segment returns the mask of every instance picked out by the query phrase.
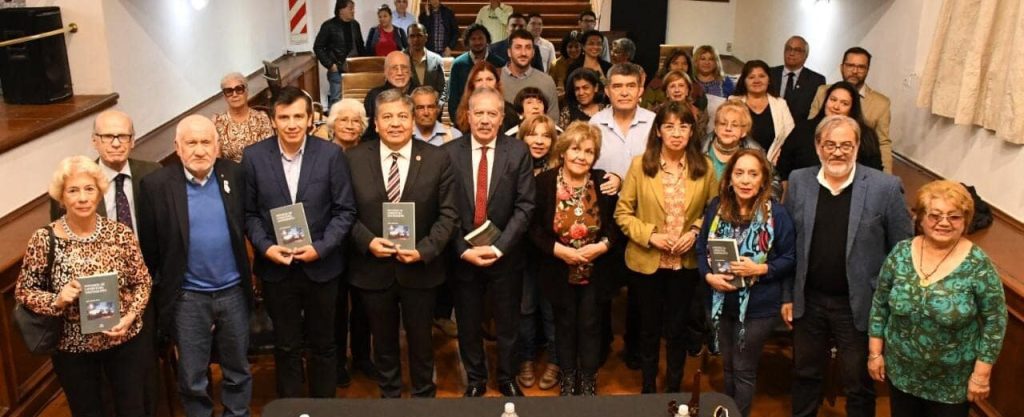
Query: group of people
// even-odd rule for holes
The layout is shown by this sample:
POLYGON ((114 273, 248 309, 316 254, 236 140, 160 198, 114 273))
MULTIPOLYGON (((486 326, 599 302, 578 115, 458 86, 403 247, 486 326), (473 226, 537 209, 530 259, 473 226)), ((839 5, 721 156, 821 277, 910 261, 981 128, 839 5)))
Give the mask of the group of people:
MULTIPOLYGON (((457 338, 469 398, 488 391, 485 336, 498 345, 495 385, 504 396, 522 396, 521 386, 558 387, 561 395, 597 395, 598 372, 610 351, 611 299, 627 286, 625 362, 642 373, 641 393, 658 392, 661 339, 667 343, 662 391, 680 392, 687 357, 705 350, 722 355, 725 388, 746 417, 751 411, 761 350, 780 321, 793 328, 793 415, 814 417, 821 402, 828 350, 837 347, 850 417, 875 415, 875 381, 889 384, 893 416, 967 416, 968 402, 985 398, 1007 323, 1000 277, 984 253, 964 235, 974 211, 971 196, 957 183, 938 180, 921 188, 908 212, 899 178, 888 174, 888 100, 865 85, 870 53, 853 47, 843 55, 843 80, 830 85, 805 66, 808 42, 793 36, 784 47, 785 66, 772 68, 757 60, 747 62, 736 86, 725 78, 712 48, 674 54, 651 80, 632 60, 630 43, 615 43, 611 65, 604 35, 592 30, 571 37, 547 72, 533 65, 541 53, 523 15, 507 14, 508 37, 493 45, 485 25, 473 25, 463 34, 469 51, 456 58, 449 81, 429 82, 430 56, 451 48, 426 36, 444 32, 446 9, 434 0, 407 33, 410 52, 387 52, 384 85, 369 92, 366 101, 338 100, 330 106, 324 128, 315 130, 314 99, 296 87, 285 87, 272 99, 269 115, 249 107, 246 79, 234 72, 220 81, 228 111, 212 118, 190 114, 177 124, 174 147, 180 162, 163 166, 130 158, 136 136, 129 115, 106 110, 93 123, 92 142, 100 158, 70 157, 61 162, 50 185, 53 222, 31 236, 14 296, 34 313, 64 318, 54 367, 74 416, 103 413, 101 374, 110 381, 117 415, 153 415, 157 339, 176 345, 178 391, 188 416, 208 416, 213 408, 207 365, 216 356, 223 376, 220 399, 226 416, 248 416, 253 383, 247 359, 254 275, 273 325, 276 386, 279 397, 331 397, 350 381, 346 361, 377 380, 382 398, 402 397, 402 362, 409 368, 412 397, 436 395, 432 327, 457 338), (79 322, 80 276, 117 272, 120 322, 105 332, 83 334, 79 322), (303 211, 308 242, 295 247, 278 240, 282 207, 303 211), (390 203, 411 203, 414 243, 389 240, 390 203), (547 341, 547 365, 537 378, 538 338, 547 341), (722 243, 735 245, 735 259, 720 261, 722 243), (440 122, 446 99, 456 127, 440 122), (400 358, 400 328, 405 330, 408 359, 400 358)), ((319 33, 358 50, 352 1, 340 0, 337 20, 319 33)), ((328 48, 318 59, 336 76, 349 53, 328 48)))

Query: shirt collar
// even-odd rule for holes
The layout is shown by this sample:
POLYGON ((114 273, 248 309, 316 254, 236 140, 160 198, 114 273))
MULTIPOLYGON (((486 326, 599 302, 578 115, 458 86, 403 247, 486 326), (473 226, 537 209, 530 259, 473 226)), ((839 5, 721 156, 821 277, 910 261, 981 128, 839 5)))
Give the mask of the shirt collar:
POLYGON ((185 177, 188 183, 197 185, 201 187, 206 185, 206 184, 214 175, 214 171, 213 167, 204 179, 200 180, 191 173, 188 169, 183 166, 185 177))
POLYGON ((282 139, 278 138, 278 143, 279 149, 282 159, 289 162, 293 162, 299 159, 303 156, 305 147, 308 142, 309 136, 305 137, 301 146, 299 150, 295 155, 295 156, 290 159, 286 155, 285 151, 281 145, 281 140, 282 139))
POLYGON ((421 134, 419 127, 414 127, 414 136, 420 139, 428 141, 434 137, 446 133, 446 128, 444 124, 440 122, 435 122, 433 129, 428 137, 421 134))
POLYGON ((527 67, 527 68, 522 75, 516 75, 510 70, 509 65, 513 65, 510 61, 509 64, 503 67, 502 68, 502 73, 516 79, 524 79, 528 78, 532 75, 533 69, 532 65, 527 67))
MULTIPOLYGON (((614 111, 613 107, 609 105, 594 115, 591 120, 596 123, 608 126, 615 125, 614 111)), ((652 122, 656 114, 638 106, 630 123, 630 127, 634 127, 640 123, 648 123, 652 122)))
POLYGON ((789 73, 793 73, 795 78, 799 78, 800 73, 801 73, 804 68, 802 65, 801 67, 794 70, 791 70, 785 67, 783 67, 783 77, 786 77, 789 73))
MULTIPOLYGON (((481 149, 479 148, 485 146, 476 140, 475 136, 471 136, 471 148, 475 151, 481 149)), ((497 137, 490 142, 486 145, 491 150, 495 149, 496 143, 498 139, 497 137)))
POLYGON ((838 190, 833 190, 826 179, 824 173, 824 167, 820 168, 817 175, 817 179, 820 185, 824 187, 834 196, 841 194, 844 190, 850 186, 854 180, 856 173, 857 164, 855 163, 846 181, 845 181, 840 185, 838 190))
POLYGON ((110 182, 114 181, 117 175, 122 174, 128 175, 129 180, 132 176, 130 167, 130 163, 126 162, 123 167, 120 171, 115 171, 107 165, 100 160, 99 165, 103 174, 107 176, 107 177, 110 182))
POLYGON ((866 83, 861 86, 861 87, 858 91, 859 94, 862 99, 867 97, 868 94, 870 90, 866 83))
POLYGON ((393 152, 397 152, 403 159, 407 160, 411 160, 412 139, 403 146, 403 147, 396 151, 390 150, 392 149, 381 143, 380 149, 380 156, 382 161, 385 161, 390 158, 393 152))

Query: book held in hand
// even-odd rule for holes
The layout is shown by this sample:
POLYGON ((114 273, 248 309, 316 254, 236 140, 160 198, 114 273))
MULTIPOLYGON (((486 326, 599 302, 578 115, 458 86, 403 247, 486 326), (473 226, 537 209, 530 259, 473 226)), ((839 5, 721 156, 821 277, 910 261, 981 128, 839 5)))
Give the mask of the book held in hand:
MULTIPOLYGON (((712 273, 717 274, 732 275, 730 263, 739 261, 739 253, 736 239, 727 238, 719 239, 709 238, 707 244, 709 261, 712 273)), ((755 281, 755 277, 742 277, 736 276, 731 282, 736 288, 743 288, 751 286, 755 281)))
POLYGON ((382 213, 384 238, 396 244, 398 248, 404 250, 415 249, 416 244, 415 215, 415 203, 411 202, 384 202, 382 205, 382 213))
POLYGON ((116 271, 77 278, 82 287, 79 297, 80 319, 82 334, 91 334, 109 330, 118 324, 121 318, 120 309, 118 275, 116 271))
POLYGON ((270 210, 270 214, 278 245, 293 249, 312 244, 311 236, 309 234, 309 230, 302 202, 294 204, 280 207, 270 210))
POLYGON ((483 224, 472 231, 464 237, 465 241, 469 243, 472 246, 490 246, 501 236, 501 230, 493 224, 490 220, 486 220, 483 224))

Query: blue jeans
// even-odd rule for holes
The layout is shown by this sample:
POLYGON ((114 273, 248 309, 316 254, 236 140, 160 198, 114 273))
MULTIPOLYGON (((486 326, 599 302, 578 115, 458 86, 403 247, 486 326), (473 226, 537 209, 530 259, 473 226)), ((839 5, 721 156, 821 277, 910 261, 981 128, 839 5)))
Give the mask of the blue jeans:
POLYGON ((208 387, 208 369, 213 343, 216 342, 218 357, 223 376, 221 397, 224 406, 223 417, 250 416, 249 407, 252 391, 252 382, 247 355, 249 340, 249 307, 241 285, 249 285, 245 282, 221 291, 207 292, 183 291, 176 303, 174 317, 177 345, 179 354, 178 371, 179 392, 187 417, 212 416, 213 404, 208 387))
POLYGON ((327 78, 329 84, 328 101, 327 111, 333 104, 341 99, 341 85, 342 77, 340 71, 328 71, 327 78))
POLYGON ((524 267, 523 280, 523 292, 520 311, 519 342, 519 356, 521 361, 531 361, 535 359, 537 352, 537 346, 536 339, 538 318, 536 312, 540 313, 540 320, 547 344, 545 349, 548 356, 548 363, 559 365, 555 337, 555 325, 553 312, 551 304, 548 300, 541 296, 536 276, 536 264, 531 264, 524 267))
POLYGON ((777 317, 755 318, 747 318, 745 324, 744 348, 740 351, 738 343, 739 322, 737 315, 725 313, 720 317, 719 338, 719 345, 723 359, 724 382, 726 395, 733 397, 743 417, 749 416, 755 392, 758 365, 765 342, 773 330, 777 317))

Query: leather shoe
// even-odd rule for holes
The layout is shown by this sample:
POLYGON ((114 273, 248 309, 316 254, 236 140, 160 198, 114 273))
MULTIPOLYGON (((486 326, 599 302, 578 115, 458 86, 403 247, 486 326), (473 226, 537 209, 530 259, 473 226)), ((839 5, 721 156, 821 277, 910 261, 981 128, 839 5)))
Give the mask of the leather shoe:
POLYGON ((523 397, 524 395, 517 383, 513 381, 508 381, 510 382, 499 383, 499 390, 503 396, 510 397, 523 397))
POLYGON ((468 387, 464 393, 464 397, 483 397, 487 391, 486 386, 478 386, 472 385, 468 387))

